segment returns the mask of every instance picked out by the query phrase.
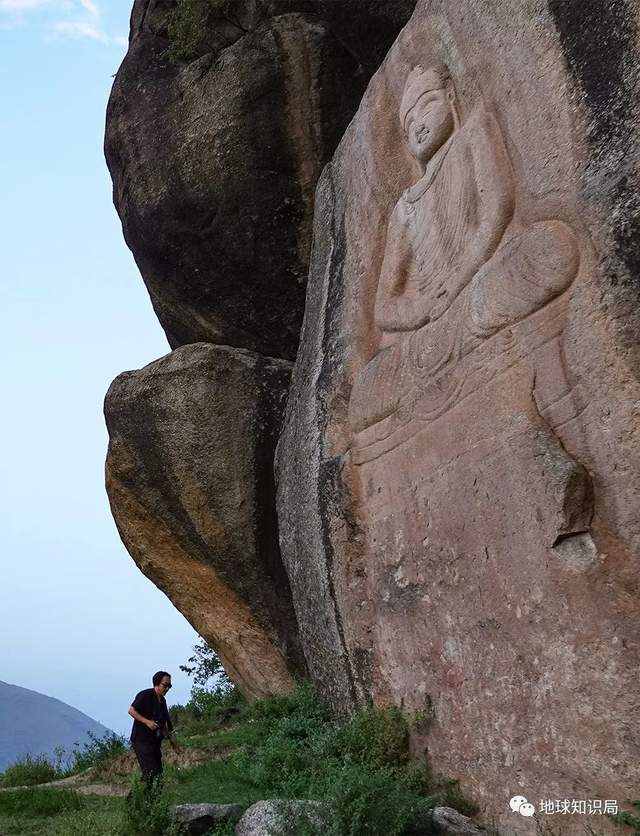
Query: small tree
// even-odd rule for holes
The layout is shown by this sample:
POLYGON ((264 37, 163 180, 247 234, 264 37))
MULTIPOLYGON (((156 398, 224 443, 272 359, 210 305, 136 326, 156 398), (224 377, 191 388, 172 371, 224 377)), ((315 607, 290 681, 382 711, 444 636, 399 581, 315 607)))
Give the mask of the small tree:
POLYGON ((233 684, 226 673, 218 655, 213 648, 209 646, 201 636, 199 641, 193 648, 194 652, 185 665, 179 665, 180 670, 193 678, 193 688, 203 688, 213 679, 217 690, 227 690, 232 688, 233 684))

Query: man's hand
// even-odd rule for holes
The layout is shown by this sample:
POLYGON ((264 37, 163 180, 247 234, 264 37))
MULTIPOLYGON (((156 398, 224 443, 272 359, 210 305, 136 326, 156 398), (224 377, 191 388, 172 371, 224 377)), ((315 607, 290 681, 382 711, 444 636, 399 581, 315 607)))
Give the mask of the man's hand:
POLYGON ((150 730, 155 732, 159 728, 159 724, 155 721, 151 720, 147 720, 146 719, 145 724, 150 730))

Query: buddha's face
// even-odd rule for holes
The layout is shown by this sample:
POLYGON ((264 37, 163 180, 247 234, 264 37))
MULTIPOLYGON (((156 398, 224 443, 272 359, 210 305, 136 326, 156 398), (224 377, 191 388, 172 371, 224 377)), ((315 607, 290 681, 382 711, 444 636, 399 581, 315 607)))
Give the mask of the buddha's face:
POLYGON ((407 142, 414 157, 422 164, 426 164, 436 152, 451 135, 455 126, 453 111, 452 94, 443 89, 425 92, 407 114, 405 118, 404 127, 407 142))

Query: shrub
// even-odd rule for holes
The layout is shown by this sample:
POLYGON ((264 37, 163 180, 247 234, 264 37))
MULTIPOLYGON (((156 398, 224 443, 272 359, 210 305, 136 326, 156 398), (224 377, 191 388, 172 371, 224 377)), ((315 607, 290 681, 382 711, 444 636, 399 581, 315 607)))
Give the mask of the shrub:
MULTIPOLYGON (((458 783, 433 776, 426 761, 411 761, 408 722, 397 708, 365 708, 346 721, 336 721, 308 683, 297 687, 294 693, 257 701, 245 709, 241 723, 218 736, 234 746, 234 751, 225 758, 199 766, 190 772, 188 784, 181 782, 177 790, 181 801, 205 801, 214 797, 222 803, 234 801, 249 805, 263 798, 308 799, 327 802, 331 809, 330 823, 325 830, 326 836, 386 836, 413 832, 430 833, 430 810, 440 803, 470 814, 477 809, 460 794, 458 783)), ((296 834, 304 833, 295 822, 296 834)))
POLYGON ((80 747, 77 743, 72 754, 72 764, 69 770, 69 774, 93 768, 99 771, 111 760, 129 750, 128 745, 124 737, 108 732, 100 738, 89 731, 89 740, 80 747))
POLYGON ((246 705, 244 698, 237 688, 233 687, 228 688, 217 686, 210 690, 206 688, 194 686, 189 702, 185 705, 174 705, 169 709, 174 727, 183 734, 191 735, 210 731, 212 726, 224 719, 227 712, 231 709, 243 709, 246 705))
POLYGON ((250 713, 254 719, 272 721, 288 718, 303 717, 307 720, 311 720, 318 725, 324 725, 332 719, 328 708, 317 696, 311 684, 307 682, 298 684, 293 694, 274 696, 257 701, 252 704, 250 713))
POLYGON ((0 778, 0 787, 9 787, 32 786, 56 780, 65 776, 65 772, 50 762, 45 755, 32 756, 27 755, 7 768, 0 778))
POLYGON ((67 811, 78 810, 83 807, 83 801, 76 793, 68 789, 46 788, 34 788, 12 792, 10 791, 0 793, 0 815, 26 818, 43 816, 50 817, 67 811))
POLYGON ((392 707, 383 710, 371 707, 359 712, 342 728, 336 732, 333 742, 334 751, 347 761, 380 767, 405 764, 409 758, 409 728, 406 720, 398 708, 392 707))
POLYGON ((235 836, 235 824, 231 822, 225 822, 217 825, 212 829, 208 832, 208 836, 235 836))
POLYGON ((188 61, 197 56, 203 37, 203 32, 206 28, 209 17, 209 12, 207 0, 178 0, 176 5, 168 20, 168 33, 170 44, 168 55, 174 62, 188 61))
POLYGON ((126 797, 123 827, 124 832, 136 834, 142 833, 148 836, 154 836, 164 833, 170 826, 170 811, 171 801, 168 794, 165 790, 162 778, 157 779, 148 785, 137 775, 133 776, 130 794, 126 797))
MULTIPOLYGON (((606 814, 616 825, 631 827, 635 828, 634 834, 640 834, 640 815, 637 816, 627 811, 622 811, 616 814, 606 814)), ((640 799, 630 802, 633 807, 640 813, 640 799)))
POLYGON ((188 659, 186 664, 179 666, 180 670, 193 678, 195 687, 204 687, 213 679, 217 689, 224 692, 232 688, 233 684, 227 675, 220 659, 216 652, 201 636, 200 641, 194 646, 192 656, 188 659))
MULTIPOLYGON (((338 773, 339 780, 334 783, 332 796, 334 819, 326 836, 357 836, 361 834, 378 834, 382 836, 399 836, 407 831, 413 823, 419 810, 424 811, 436 805, 436 797, 421 798, 420 793, 424 790, 423 781, 413 779, 410 774, 387 767, 374 770, 363 769, 360 765, 346 767, 338 773)), ((430 832, 422 827, 421 832, 430 832)))

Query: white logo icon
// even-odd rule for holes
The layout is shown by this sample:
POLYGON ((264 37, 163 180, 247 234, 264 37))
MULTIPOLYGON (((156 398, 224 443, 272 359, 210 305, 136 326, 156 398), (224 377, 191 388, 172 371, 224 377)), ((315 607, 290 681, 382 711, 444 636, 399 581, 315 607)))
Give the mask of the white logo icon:
POLYGON ((511 809, 515 812, 518 812, 525 817, 529 817, 533 816, 535 809, 534 805, 527 801, 526 797, 519 795, 511 797, 509 804, 511 809))

